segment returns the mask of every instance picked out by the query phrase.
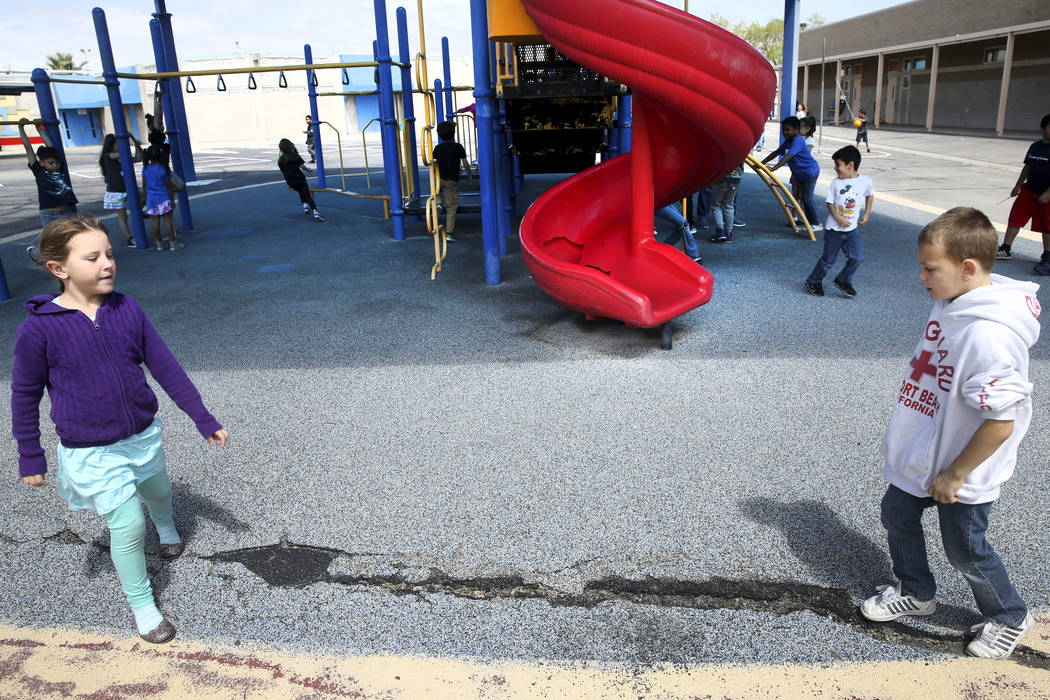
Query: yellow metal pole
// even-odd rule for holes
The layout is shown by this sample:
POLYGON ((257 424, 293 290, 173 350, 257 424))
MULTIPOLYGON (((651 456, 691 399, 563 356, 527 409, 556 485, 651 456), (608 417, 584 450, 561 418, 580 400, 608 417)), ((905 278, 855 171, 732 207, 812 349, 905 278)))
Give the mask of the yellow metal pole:
POLYGON ((342 190, 346 190, 346 186, 345 179, 346 179, 343 160, 343 155, 341 145, 341 137, 338 129, 333 125, 326 121, 321 121, 322 124, 325 124, 332 128, 335 133, 337 140, 337 144, 339 152, 341 179, 342 190))

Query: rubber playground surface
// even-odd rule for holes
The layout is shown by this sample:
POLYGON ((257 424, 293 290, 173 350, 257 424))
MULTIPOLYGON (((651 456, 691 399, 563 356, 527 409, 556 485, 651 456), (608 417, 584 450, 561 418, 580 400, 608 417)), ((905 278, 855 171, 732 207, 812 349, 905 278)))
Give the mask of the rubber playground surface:
MULTIPOLYGON (((210 449, 168 399, 159 394, 177 517, 188 551, 171 564, 158 559, 152 530, 145 544, 158 602, 179 630, 173 643, 153 648, 137 639, 113 572, 101 518, 65 508, 50 488, 31 490, 11 478, 0 487, 0 697, 829 697, 1050 697, 1050 518, 1044 496, 1050 436, 1050 357, 1042 340, 1031 351, 1036 410, 1016 470, 994 512, 990 536, 1039 623, 1008 661, 966 659, 962 630, 979 620, 968 587, 944 560, 934 515, 926 519, 940 608, 932 617, 874 626, 861 620, 854 606, 891 577, 878 503, 885 488, 877 446, 930 303, 918 281, 914 238, 938 209, 973 203, 1001 223, 1027 142, 872 131, 874 152, 860 167, 875 180, 876 200, 853 298, 808 296, 801 285, 821 250, 786 227, 778 206, 754 175, 745 175, 734 243, 700 245, 716 283, 711 303, 674 320, 674 349, 661 351, 657 332, 586 320, 556 305, 532 284, 512 238, 499 287, 483 283, 479 216, 463 214, 443 272, 430 282, 433 246, 421 222, 409 222, 410 240, 394 243, 378 202, 318 195, 324 225, 307 220, 271 165, 193 191, 194 231, 178 253, 116 248, 119 290, 138 299, 232 437, 225 451, 210 449)), ((6 373, 23 298, 52 289, 24 255, 25 237, 7 228, 0 252, 13 300, 0 305, 6 373)), ((1042 246, 1024 236, 994 271, 1028 280, 1042 246)), ((852 129, 828 129, 820 162, 827 182, 830 152, 848 141, 852 129)), ((517 204, 519 219, 528 202, 558 177, 531 177, 517 204)), ((0 183, 28 178, 6 155, 0 162, 0 183)), ((89 185, 73 181, 83 203, 95 206, 89 185)), ((45 445, 54 454, 54 429, 44 420, 45 445)))

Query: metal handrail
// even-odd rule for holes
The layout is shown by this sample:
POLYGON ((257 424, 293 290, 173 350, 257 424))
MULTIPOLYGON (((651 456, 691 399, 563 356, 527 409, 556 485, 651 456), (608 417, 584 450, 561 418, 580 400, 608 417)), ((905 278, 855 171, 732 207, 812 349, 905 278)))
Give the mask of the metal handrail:
POLYGON ((785 188, 783 184, 766 165, 749 154, 744 161, 754 170, 770 189, 779 201, 792 228, 797 233, 798 227, 789 209, 788 202, 792 205, 803 223, 811 241, 816 240, 812 227, 808 221, 802 208, 790 192, 785 188))
POLYGON ((114 75, 119 78, 156 80, 175 77, 206 76, 210 75, 291 71, 314 70, 342 68, 377 67, 378 62, 371 61, 367 62, 350 62, 273 66, 259 66, 240 68, 208 69, 185 71, 174 71, 150 73, 126 73, 118 72, 114 75))

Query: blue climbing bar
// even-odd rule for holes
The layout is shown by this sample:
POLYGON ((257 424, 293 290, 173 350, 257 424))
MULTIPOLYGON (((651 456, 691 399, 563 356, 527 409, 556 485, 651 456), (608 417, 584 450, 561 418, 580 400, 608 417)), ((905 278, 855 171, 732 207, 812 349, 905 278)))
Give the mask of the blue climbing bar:
MULTIPOLYGON (((453 85, 451 75, 451 70, 449 48, 449 42, 447 37, 442 37, 441 41, 442 47, 443 80, 445 90, 444 95, 445 111, 449 116, 449 120, 453 119, 455 112, 453 101, 453 85)), ((442 99, 439 93, 438 100, 442 99)))
POLYGON ((409 172, 412 193, 419 194, 420 190, 419 168, 418 167, 413 92, 412 86, 411 63, 406 10, 402 7, 398 7, 396 12, 397 30, 399 50, 399 59, 402 64, 401 71, 401 88, 404 125, 403 138, 408 140, 407 153, 411 161, 405 164, 409 172))
MULTIPOLYGON (((95 7, 92 13, 103 71, 103 77, 107 91, 123 176, 125 181, 130 228, 138 249, 144 250, 148 247, 139 199, 139 192, 136 179, 119 85, 105 13, 102 9, 95 7)), ((32 76, 44 125, 51 124, 57 139, 48 131, 48 136, 56 146, 61 149, 61 140, 57 127, 58 123, 49 87, 44 81, 50 82, 43 70, 35 69, 32 76), (41 97, 46 91, 46 101, 41 97)))
MULTIPOLYGON (((314 143, 314 157, 316 161, 316 169, 319 187, 323 188, 327 187, 325 174, 320 124, 317 102, 317 91, 315 83, 315 72, 311 69, 307 69, 306 75, 311 118, 311 127, 314 143)), ((311 44, 304 44, 304 59, 306 65, 313 65, 311 44)))
MULTIPOLYGON (((181 89, 171 92, 172 105, 176 119, 172 124, 178 131, 183 176, 186 182, 197 181, 196 176, 182 91, 181 89)), ((159 21, 166 66, 170 72, 178 72, 179 68, 171 21, 171 14, 166 11, 165 0, 155 0, 155 6, 156 12, 151 15, 159 21)))
MULTIPOLYGON (((169 136, 168 140, 171 151, 171 163, 174 170, 184 181, 188 181, 184 168, 184 162, 182 156, 182 145, 178 129, 173 97, 174 93, 181 93, 181 81, 176 77, 160 80, 163 87, 162 104, 164 123, 169 136)), ((150 26, 157 72, 167 72, 167 61, 163 46, 160 22, 156 19, 151 19, 150 26)), ((193 223, 188 191, 185 187, 177 195, 182 231, 193 231, 193 223)))
POLYGON ((405 240, 404 217, 399 162, 398 143, 392 80, 392 65, 385 0, 374 0, 374 6, 377 40, 375 46, 378 67, 380 94, 380 115, 385 176, 390 194, 390 213, 392 218, 394 240, 405 240))
POLYGON ((789 116, 793 116, 795 112, 797 85, 798 53, 800 26, 800 0, 785 0, 782 71, 781 78, 780 118, 783 119, 789 116))
POLYGON ((500 254, 500 239, 498 227, 497 168, 492 136, 494 118, 496 110, 490 65, 490 54, 488 33, 487 9, 485 0, 470 0, 472 35, 472 47, 475 89, 473 94, 475 99, 478 134, 478 167, 481 192, 482 224, 485 278, 487 284, 496 285, 501 283, 500 254))
POLYGON ((435 78, 433 85, 435 98, 436 116, 436 122, 439 124, 447 119, 451 120, 452 115, 446 115, 442 98, 442 80, 438 78, 435 78))

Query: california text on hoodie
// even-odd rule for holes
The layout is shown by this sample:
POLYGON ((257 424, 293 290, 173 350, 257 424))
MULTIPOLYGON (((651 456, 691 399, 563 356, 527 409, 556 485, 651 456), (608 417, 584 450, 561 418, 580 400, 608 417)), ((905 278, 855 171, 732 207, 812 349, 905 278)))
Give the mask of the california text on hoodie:
POLYGON ((1038 285, 992 274, 992 284, 976 288, 950 302, 943 300, 935 303, 899 391, 898 402, 892 414, 880 450, 885 460, 884 476, 891 484, 916 497, 927 497, 933 479, 952 464, 985 419, 1014 421, 1013 433, 1000 448, 968 475, 956 498, 967 505, 997 500, 1001 485, 1013 475, 1018 445, 1029 427, 1032 412, 1028 349, 1037 341, 1040 331, 1038 285))
POLYGON ((134 299, 115 292, 108 294, 92 322, 83 312, 51 303, 56 295, 37 295, 24 303, 29 315, 16 331, 11 400, 13 434, 18 443, 20 476, 41 474, 47 471, 45 453, 40 443, 39 406, 45 387, 50 397, 52 419, 62 444, 69 448, 108 445, 139 433, 151 425, 159 405, 140 365, 144 363, 156 381, 196 425, 199 432, 207 438, 222 427, 206 409, 196 388, 134 299))

